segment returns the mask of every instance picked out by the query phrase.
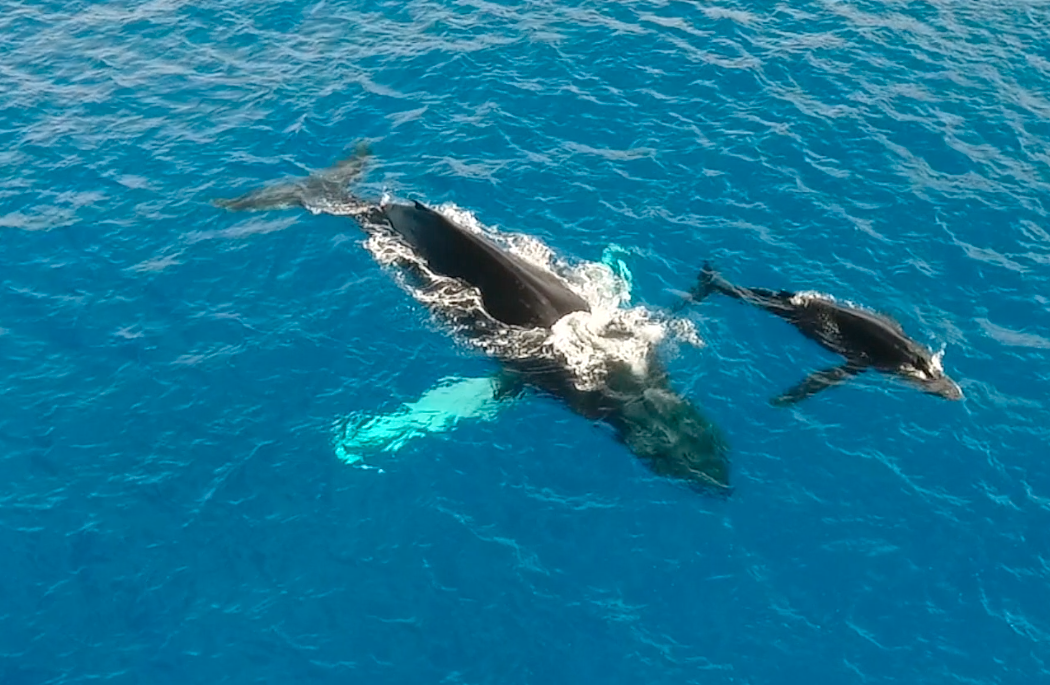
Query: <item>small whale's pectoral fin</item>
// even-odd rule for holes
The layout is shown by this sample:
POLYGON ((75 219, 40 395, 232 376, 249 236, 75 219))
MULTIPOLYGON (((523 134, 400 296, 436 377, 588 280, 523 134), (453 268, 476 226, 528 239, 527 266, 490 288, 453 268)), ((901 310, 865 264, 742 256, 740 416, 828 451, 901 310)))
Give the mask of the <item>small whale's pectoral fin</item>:
POLYGON ((770 403, 776 406, 789 406, 810 397, 827 388, 835 386, 864 371, 866 367, 850 362, 841 365, 814 372, 784 393, 772 399, 770 403))
POLYGON ((362 175, 372 151, 367 144, 363 142, 358 144, 352 154, 324 170, 315 173, 307 178, 281 182, 267 187, 257 189, 235 198, 213 200, 213 204, 230 211, 268 210, 318 206, 322 207, 347 201, 350 197, 346 187, 362 175))

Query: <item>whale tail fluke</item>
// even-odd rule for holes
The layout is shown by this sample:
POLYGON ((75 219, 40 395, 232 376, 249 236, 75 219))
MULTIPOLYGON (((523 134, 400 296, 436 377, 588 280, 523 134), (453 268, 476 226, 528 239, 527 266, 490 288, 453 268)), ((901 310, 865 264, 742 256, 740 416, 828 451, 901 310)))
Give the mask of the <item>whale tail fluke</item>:
POLYGON ((709 294, 720 290, 720 283, 722 279, 708 262, 705 262, 698 278, 698 282, 691 294, 694 302, 699 302, 704 300, 709 294))
POLYGON ((283 183, 254 190, 234 198, 218 198, 211 201, 216 206, 231 211, 253 211, 299 207, 304 205, 304 184, 300 182, 283 183))
POLYGON ((373 153, 371 147, 367 141, 359 141, 355 146, 352 153, 321 172, 317 175, 323 176, 328 180, 345 186, 355 181, 362 176, 373 153))
POLYGON ((708 262, 705 262, 697 280, 697 284, 687 293, 676 292, 683 298, 672 310, 676 313, 688 305, 701 302, 709 295, 714 292, 723 292, 727 284, 708 262))
POLYGON ((276 184, 254 190, 234 198, 212 200, 213 204, 229 211, 254 211, 302 207, 313 210, 323 210, 330 207, 349 203, 353 198, 346 187, 362 176, 372 153, 367 142, 359 142, 351 154, 333 165, 306 178, 280 182, 276 184))

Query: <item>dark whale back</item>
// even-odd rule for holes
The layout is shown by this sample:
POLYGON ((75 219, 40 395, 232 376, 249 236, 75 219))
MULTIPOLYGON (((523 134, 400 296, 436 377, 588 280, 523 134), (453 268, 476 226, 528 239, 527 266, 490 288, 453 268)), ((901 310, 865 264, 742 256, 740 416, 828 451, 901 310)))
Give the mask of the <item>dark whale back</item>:
POLYGON ((906 335, 898 322, 880 314, 841 304, 831 300, 815 297, 808 300, 782 315, 797 326, 802 333, 821 344, 830 351, 878 367, 890 368, 908 364, 916 365, 929 358, 931 353, 906 335))
POLYGON ((555 275, 504 250, 484 236, 459 225, 429 207, 416 202, 412 205, 396 204, 384 206, 382 211, 393 230, 407 242, 435 273, 463 281, 479 290, 487 313, 497 320, 512 326, 549 328, 566 314, 577 311, 590 311, 586 301, 555 275))

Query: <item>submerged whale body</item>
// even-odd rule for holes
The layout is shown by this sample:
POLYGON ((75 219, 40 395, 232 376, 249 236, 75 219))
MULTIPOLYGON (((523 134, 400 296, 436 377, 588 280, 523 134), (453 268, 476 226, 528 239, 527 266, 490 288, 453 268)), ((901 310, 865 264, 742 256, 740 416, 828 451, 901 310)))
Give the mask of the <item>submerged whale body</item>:
MULTIPOLYGON (((566 316, 591 311, 587 301, 561 276, 519 256, 483 234, 466 227, 422 203, 374 203, 350 195, 345 187, 360 174, 367 153, 362 149, 354 157, 305 180, 267 188, 215 203, 230 210, 255 210, 299 206, 355 218, 366 233, 391 235, 407 246, 428 272, 441 278, 454 279, 477 292, 480 308, 446 300, 430 303, 452 321, 467 322, 467 336, 494 338, 537 331, 548 332, 566 316)), ((499 394, 517 394, 526 387, 565 402, 575 413, 611 427, 613 434, 656 474, 685 481, 706 491, 724 494, 729 493, 729 471, 726 444, 719 430, 686 399, 672 389, 668 377, 650 345, 642 368, 617 359, 604 359, 601 383, 582 383, 565 359, 544 345, 525 355, 493 354, 502 365, 499 394)))
POLYGON ((962 400, 962 389, 943 371, 940 356, 907 335, 899 322, 885 315, 840 302, 825 295, 742 287, 729 282, 705 264, 693 296, 694 301, 702 300, 711 293, 719 293, 756 306, 778 316, 795 326, 802 334, 845 359, 840 365, 812 373, 795 386, 772 400, 773 404, 782 406, 796 403, 865 371, 871 369, 901 378, 924 392, 949 400, 962 400))

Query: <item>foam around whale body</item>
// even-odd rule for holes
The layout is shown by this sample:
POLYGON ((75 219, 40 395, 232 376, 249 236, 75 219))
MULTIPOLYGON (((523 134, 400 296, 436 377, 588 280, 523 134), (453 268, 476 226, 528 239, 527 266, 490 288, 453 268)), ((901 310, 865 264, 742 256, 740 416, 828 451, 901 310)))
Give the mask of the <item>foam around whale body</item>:
MULTIPOLYGON (((572 312, 561 319, 550 329, 528 329, 506 326, 490 319, 482 335, 463 335, 466 342, 500 359, 523 359, 544 356, 557 360, 570 370, 574 384, 581 390, 594 389, 602 383, 611 364, 625 364, 639 375, 644 375, 655 347, 665 341, 675 341, 695 346, 703 344, 692 322, 684 319, 667 319, 640 305, 630 306, 630 287, 608 264, 597 262, 570 263, 557 257, 549 247, 531 236, 495 231, 481 224, 473 214, 450 203, 433 208, 462 227, 483 235, 516 256, 561 278, 588 303, 591 312, 572 312)), ((467 321, 475 328, 478 316, 484 314, 480 292, 457 280, 434 274, 404 242, 388 231, 374 231, 365 242, 365 248, 383 265, 409 267, 413 273, 422 275, 421 280, 399 276, 400 283, 412 296, 462 332, 466 333, 467 321)))

